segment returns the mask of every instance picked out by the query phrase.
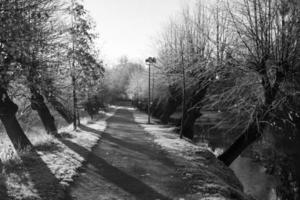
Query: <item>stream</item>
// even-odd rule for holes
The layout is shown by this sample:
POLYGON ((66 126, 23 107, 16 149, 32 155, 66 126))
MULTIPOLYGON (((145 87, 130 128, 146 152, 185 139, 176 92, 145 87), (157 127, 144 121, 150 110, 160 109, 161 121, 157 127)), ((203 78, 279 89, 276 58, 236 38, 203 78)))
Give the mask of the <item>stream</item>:
MULTIPOLYGON (((291 182, 289 179, 290 175, 290 171, 280 171, 284 175, 279 177, 266 172, 267 171, 266 167, 271 168, 279 164, 290 165, 279 159, 279 157, 274 160, 277 163, 272 163, 273 161, 266 161, 261 155, 257 155, 257 151, 269 158, 274 158, 271 154, 261 151, 269 148, 269 146, 259 141, 245 150, 230 166, 233 171, 242 184, 245 193, 250 195, 257 200, 282 200, 278 193, 286 195, 283 199, 292 199, 292 195, 288 192, 287 187, 291 187, 291 184, 286 184, 291 182)), ((230 129, 231 124, 223 126, 222 129, 216 130, 211 130, 208 128, 215 124, 223 117, 221 113, 204 111, 202 117, 197 119, 194 126, 194 143, 206 143, 213 153, 217 156, 221 154, 226 149, 231 145, 237 135, 226 133, 226 130, 230 129)), ((271 129, 267 129, 265 135, 269 135, 268 140, 271 144, 275 145, 275 149, 283 149, 285 153, 287 149, 293 153, 299 150, 292 149, 290 143, 279 138, 280 144, 279 146, 271 135, 276 132, 271 129)), ((181 118, 180 112, 176 112, 170 117, 175 121, 181 118)))
MULTIPOLYGON (((242 184, 244 189, 245 193, 250 195, 257 200, 279 200, 276 194, 276 189, 278 182, 275 177, 266 173, 266 170, 263 164, 253 158, 250 155, 246 154, 245 155, 241 155, 229 166, 233 171, 242 184)), ((229 145, 225 138, 216 137, 204 138, 202 137, 198 142, 206 143, 215 155, 221 154, 229 145)))
POLYGON ((244 192, 251 195, 252 196, 256 199, 259 200, 277 200, 276 191, 277 182, 275 178, 272 176, 265 173, 265 168, 259 163, 250 158, 240 156, 232 163, 230 167, 234 172, 242 184, 244 188, 244 192))

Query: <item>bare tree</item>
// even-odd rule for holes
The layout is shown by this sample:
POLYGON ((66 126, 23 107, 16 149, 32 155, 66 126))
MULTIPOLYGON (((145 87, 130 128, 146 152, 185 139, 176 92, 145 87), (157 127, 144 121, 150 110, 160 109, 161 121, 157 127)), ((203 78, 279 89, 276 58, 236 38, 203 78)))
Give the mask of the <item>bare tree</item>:
MULTIPOLYGON (((245 0, 241 2, 235 2, 238 6, 235 10, 227 5, 227 10, 230 15, 231 25, 232 29, 237 36, 238 46, 235 50, 234 64, 230 66, 243 77, 236 77, 236 80, 248 79, 247 84, 236 85, 226 90, 224 94, 218 94, 223 97, 223 104, 232 105, 233 108, 243 109, 239 106, 244 106, 248 104, 245 108, 249 108, 248 113, 251 113, 246 127, 240 137, 218 158, 228 165, 249 145, 258 139, 261 135, 266 125, 271 123, 275 120, 273 115, 276 111, 283 103, 286 96, 289 92, 284 86, 289 82, 288 77, 293 76, 299 55, 299 51, 297 51, 297 46, 299 39, 297 29, 297 23, 299 14, 299 10, 294 7, 287 1, 275 1, 245 0), (246 93, 246 89, 258 90, 259 94, 246 93), (243 98, 245 103, 239 103, 241 99, 241 95, 245 95, 243 98)), ((224 74, 227 73, 229 68, 225 68, 224 74)))

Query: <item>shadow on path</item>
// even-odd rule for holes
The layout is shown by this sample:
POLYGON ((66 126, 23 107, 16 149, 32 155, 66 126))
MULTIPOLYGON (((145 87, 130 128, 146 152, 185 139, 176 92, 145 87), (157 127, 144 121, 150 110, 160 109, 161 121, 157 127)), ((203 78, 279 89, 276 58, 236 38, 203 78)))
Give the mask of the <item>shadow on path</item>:
POLYGON ((91 152, 67 139, 60 139, 64 144, 83 157, 88 157, 84 167, 80 170, 80 174, 70 189, 70 195, 79 200, 97 200, 120 199, 129 200, 133 199, 150 200, 161 199, 159 200, 179 199, 187 193, 186 184, 179 174, 178 169, 179 166, 176 159, 169 157, 166 152, 153 142, 153 137, 145 131, 143 127, 134 120, 133 112, 124 107, 116 111, 114 115, 107 120, 107 126, 104 132, 99 131, 89 127, 81 125, 82 130, 96 134, 101 135, 101 139, 91 152))
POLYGON ((46 163, 42 160, 39 154, 33 149, 28 155, 22 155, 20 156, 26 169, 30 176, 34 184, 34 186, 37 191, 39 195, 42 199, 54 199, 52 200, 61 199, 66 199, 64 190, 60 184, 59 181, 54 175, 48 167, 46 163))
MULTIPOLYGON (((102 137, 103 139, 116 144, 123 147, 139 153, 143 154, 148 157, 152 160, 156 160, 167 166, 172 167, 173 167, 176 165, 173 160, 166 158, 168 157, 162 156, 158 156, 156 151, 149 151, 149 147, 137 143, 133 140, 131 139, 131 142, 128 142, 130 139, 127 138, 128 141, 122 140, 115 137, 112 137, 111 134, 110 134, 106 132, 102 132, 88 127, 83 125, 81 125, 80 129, 93 133, 102 135, 102 137)), ((119 129, 112 129, 110 126, 110 131, 114 130, 116 131, 119 129)), ((122 131, 127 131, 127 133, 129 129, 122 129, 122 131)), ((161 154, 163 155, 166 153, 162 151, 161 150, 161 154)))
MULTIPOLYGON (((88 158, 88 162, 97 168, 97 172, 103 177, 121 188, 133 195, 138 199, 149 200, 158 199, 163 200, 167 200, 169 199, 156 191, 147 185, 136 178, 131 176, 127 174, 115 167, 106 162, 105 160, 97 156, 92 153, 90 153, 88 158)), ((62 142, 71 149, 81 155, 85 155, 89 153, 88 150, 68 140, 61 139, 62 142)))
MULTIPOLYGON (((19 151, 21 150, 16 149, 17 153, 22 161, 22 165, 13 167, 8 166, 5 170, 6 175, 4 175, 3 179, 7 177, 13 177, 18 176, 18 185, 29 185, 33 182, 33 189, 35 189, 34 193, 36 193, 41 199, 54 200, 59 200, 66 199, 64 189, 60 184, 59 181, 51 171, 47 165, 42 159, 35 149, 34 146, 33 148, 26 150, 19 151), (29 176, 26 175, 28 172, 29 176)), ((10 199, 6 186, 6 180, 0 180, 0 200, 10 199)), ((28 192, 29 196, 24 196, 25 199, 34 199, 37 197, 32 197, 28 192)), ((0 169, 2 172, 1 167, 2 163, 0 163, 0 169)))
POLYGON ((37 189, 38 193, 42 199, 64 199, 64 191, 58 180, 51 171, 48 167, 47 165, 41 158, 36 151, 32 150, 31 155, 27 157, 28 156, 21 156, 21 158, 30 175, 31 178, 35 185, 36 190, 37 189))

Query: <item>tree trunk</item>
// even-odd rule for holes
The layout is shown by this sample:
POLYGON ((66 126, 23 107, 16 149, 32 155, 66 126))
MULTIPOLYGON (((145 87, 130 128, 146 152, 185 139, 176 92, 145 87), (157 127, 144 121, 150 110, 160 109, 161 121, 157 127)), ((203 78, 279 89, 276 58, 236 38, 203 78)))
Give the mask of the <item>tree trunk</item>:
POLYGON ((182 73, 182 100, 181 98, 182 104, 182 113, 180 133, 180 138, 183 138, 183 134, 182 130, 185 128, 183 127, 186 119, 186 110, 187 112, 186 106, 187 108, 186 103, 186 83, 185 79, 186 79, 184 62, 183 55, 183 50, 181 53, 181 57, 182 73))
POLYGON ((176 100, 172 97, 168 97, 170 98, 167 101, 167 103, 164 109, 163 113, 160 118, 163 123, 168 123, 169 121, 169 117, 175 112, 177 107, 178 107, 180 103, 181 102, 176 100))
POLYGON ((37 111, 40 118, 48 134, 56 135, 57 133, 57 129, 55 123, 54 117, 51 114, 46 104, 45 104, 43 96, 36 91, 35 89, 31 89, 32 95, 32 96, 30 100, 32 109, 37 111))
POLYGON ((68 124, 69 124, 73 123, 73 119, 72 114, 66 107, 53 96, 46 95, 46 97, 49 102, 54 108, 65 120, 68 124))
POLYGON ((153 113, 154 116, 159 118, 162 114, 163 112, 163 101, 160 99, 159 99, 156 106, 155 107, 153 113))
POLYGON ((169 122, 169 118, 176 110, 179 105, 180 105, 181 101, 181 97, 180 92, 176 86, 177 85, 173 84, 168 86, 168 90, 170 94, 170 95, 167 100, 165 105, 161 106, 163 107, 163 111, 159 118, 160 118, 163 123, 167 123, 169 122))
POLYGON ((295 146, 296 152, 295 150, 294 160, 295 177, 297 184, 297 195, 296 199, 300 199, 300 147, 300 116, 294 113, 293 118, 293 120, 296 126, 295 146))
MULTIPOLYGON (((182 122, 181 124, 180 135, 183 136, 184 136, 190 139, 193 139, 194 135, 193 127, 194 127, 195 120, 201 116, 200 107, 199 109, 200 104, 198 105, 196 109, 195 107, 198 103, 202 101, 205 96, 206 95, 208 86, 205 86, 204 88, 200 89, 197 88, 197 89, 192 96, 187 105, 188 107, 186 108, 190 109, 185 115, 185 117, 182 122)), ((199 88, 203 87, 201 84, 203 82, 199 82, 199 88)))
MULTIPOLYGON (((72 75, 72 79, 73 91, 73 127, 75 131, 77 128, 77 124, 78 126, 77 121, 77 101, 76 86, 76 82, 75 77, 76 76, 72 75)), ((73 67, 74 65, 74 59, 73 61, 73 67)))
POLYGON ((9 97, 6 90, 2 88, 0 88, 0 118, 4 126, 8 136, 16 150, 27 148, 32 146, 31 142, 29 140, 25 134, 17 120, 15 115, 18 109, 18 106, 14 103, 12 101, 9 97))
POLYGON ((152 103, 150 107, 151 114, 153 117, 158 103, 158 99, 153 99, 152 97, 152 103))
POLYGON ((76 117, 77 115, 77 125, 80 126, 81 124, 80 118, 79 109, 77 109, 76 113, 77 113, 76 117))
POLYGON ((277 72, 276 75, 276 80, 272 88, 266 72, 265 62, 263 62, 260 73, 262 77, 262 85, 264 89, 265 103, 257 110, 258 114, 257 112, 256 120, 253 120, 246 130, 242 133, 232 145, 221 155, 217 158, 225 163, 228 167, 247 147, 260 138, 266 126, 266 122, 270 121, 269 111, 270 113, 270 107, 275 99, 279 89, 278 89, 284 77, 281 73, 277 72))
POLYGON ((188 112, 187 112, 186 116, 182 123, 181 129, 180 131, 182 136, 186 137, 190 139, 193 139, 194 135, 194 124, 197 118, 198 118, 202 115, 201 114, 198 109, 194 109, 188 112))
MULTIPOLYGON (((257 122, 252 122, 248 127, 234 142, 225 152, 218 157, 218 159, 222 161, 225 165, 229 166, 248 146, 257 140, 261 137, 261 132, 260 134, 256 123, 257 122)), ((260 128, 262 130, 264 129, 264 125, 261 125, 260 128)))

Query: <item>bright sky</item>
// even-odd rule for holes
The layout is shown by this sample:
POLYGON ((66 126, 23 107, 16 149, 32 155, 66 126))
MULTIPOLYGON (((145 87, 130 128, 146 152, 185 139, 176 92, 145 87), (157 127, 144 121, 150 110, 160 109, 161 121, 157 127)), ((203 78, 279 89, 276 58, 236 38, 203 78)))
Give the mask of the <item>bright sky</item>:
POLYGON ((163 25, 167 23, 170 16, 174 15, 187 2, 191 2, 194 0, 84 0, 86 8, 90 13, 97 25, 97 31, 99 34, 99 43, 102 54, 107 63, 116 63, 121 56, 126 56, 130 59, 143 61, 146 57, 155 56, 155 38, 157 38, 162 29, 163 25))

